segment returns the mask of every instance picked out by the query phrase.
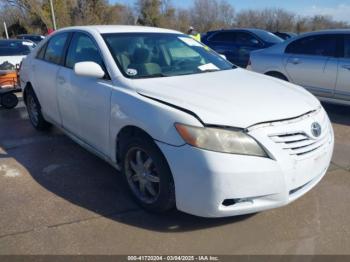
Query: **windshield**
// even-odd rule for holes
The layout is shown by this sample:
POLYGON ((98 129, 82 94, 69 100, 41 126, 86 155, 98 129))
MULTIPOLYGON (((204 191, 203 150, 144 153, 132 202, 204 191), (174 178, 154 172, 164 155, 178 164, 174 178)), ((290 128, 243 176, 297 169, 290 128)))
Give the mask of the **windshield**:
POLYGON ((104 34, 103 36, 119 68, 126 77, 133 78, 139 78, 162 77, 184 75, 225 70, 235 68, 233 65, 209 48, 189 37, 185 35, 158 33, 117 33, 113 34, 104 34))
POLYGON ((262 30, 252 30, 254 33, 264 41, 273 44, 277 44, 283 42, 284 42, 283 39, 270 32, 262 30))
POLYGON ((34 44, 30 42, 20 41, 0 41, 0 56, 21 56, 28 55, 33 48, 34 48, 34 44))

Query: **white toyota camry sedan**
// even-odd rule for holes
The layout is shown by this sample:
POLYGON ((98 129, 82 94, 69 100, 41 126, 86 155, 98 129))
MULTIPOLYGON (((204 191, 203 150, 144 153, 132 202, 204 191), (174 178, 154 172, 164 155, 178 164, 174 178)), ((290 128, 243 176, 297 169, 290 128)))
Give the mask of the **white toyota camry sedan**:
POLYGON ((224 217, 257 212, 286 205, 309 191, 323 178, 330 163, 334 144, 334 135, 328 116, 316 98, 302 88, 286 82, 238 68, 207 47, 180 32, 156 28, 129 26, 88 26, 66 28, 58 31, 40 43, 39 47, 23 61, 20 73, 24 98, 32 125, 39 130, 48 129, 53 123, 78 143, 107 161, 119 170, 136 201, 147 210, 161 212, 175 207, 182 211, 203 217, 224 217))

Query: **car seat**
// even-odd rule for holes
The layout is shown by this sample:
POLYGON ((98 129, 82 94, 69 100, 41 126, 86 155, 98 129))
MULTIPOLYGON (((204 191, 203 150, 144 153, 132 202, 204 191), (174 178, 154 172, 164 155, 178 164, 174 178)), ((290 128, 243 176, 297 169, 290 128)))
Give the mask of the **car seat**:
POLYGON ((133 54, 132 58, 132 62, 129 66, 128 68, 137 70, 137 76, 144 76, 157 74, 161 73, 161 69, 158 63, 150 62, 151 58, 151 54, 149 50, 145 48, 136 48, 133 54))

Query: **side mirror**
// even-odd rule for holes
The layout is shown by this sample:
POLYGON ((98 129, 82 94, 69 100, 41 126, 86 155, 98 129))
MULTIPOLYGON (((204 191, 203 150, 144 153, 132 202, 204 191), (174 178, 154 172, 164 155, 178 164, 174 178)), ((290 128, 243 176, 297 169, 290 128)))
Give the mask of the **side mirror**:
POLYGON ((105 72, 104 71, 99 64, 89 61, 85 61, 87 62, 79 62, 74 65, 74 71, 76 75, 81 76, 96 78, 102 78, 105 76, 105 72))
POLYGON ((227 60, 226 56, 224 54, 220 54, 220 55, 223 59, 227 60))
POLYGON ((251 41, 250 41, 253 46, 258 46, 259 45, 259 41, 255 39, 251 39, 251 41))

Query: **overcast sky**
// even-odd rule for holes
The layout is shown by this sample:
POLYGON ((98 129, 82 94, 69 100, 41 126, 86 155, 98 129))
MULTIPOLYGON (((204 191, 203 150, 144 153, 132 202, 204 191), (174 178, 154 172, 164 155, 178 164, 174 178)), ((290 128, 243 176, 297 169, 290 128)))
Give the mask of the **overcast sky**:
MULTIPOLYGON (((329 15, 333 16, 335 20, 342 20, 350 22, 350 0, 242 0, 226 0, 234 6, 236 10, 256 8, 260 9, 273 7, 282 8, 295 12, 301 15, 312 15, 316 14, 329 15)), ((173 4, 177 6, 185 7, 191 5, 192 1, 190 0, 172 0, 173 4)), ((112 4, 117 2, 127 4, 133 4, 136 0, 109 0, 112 4)))

